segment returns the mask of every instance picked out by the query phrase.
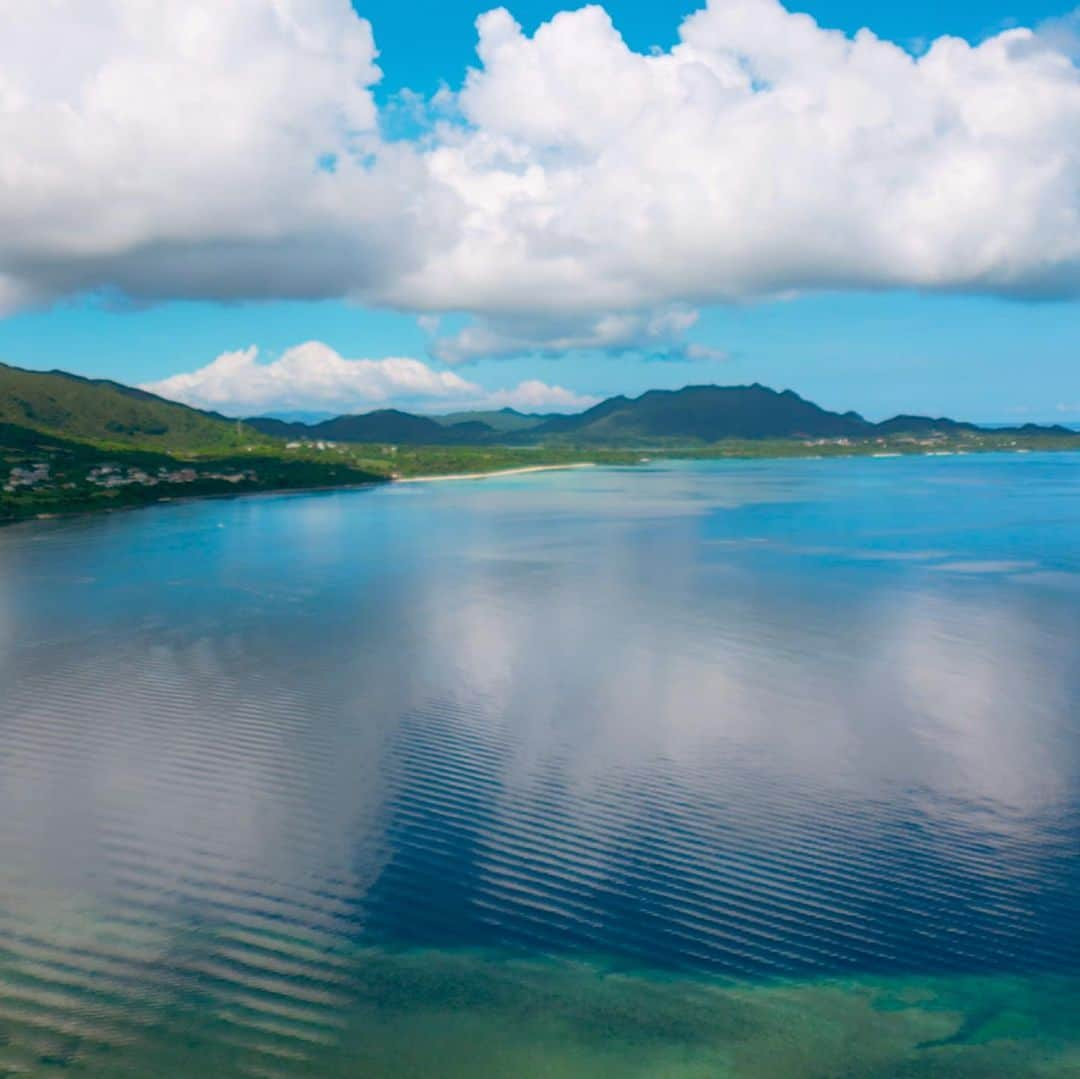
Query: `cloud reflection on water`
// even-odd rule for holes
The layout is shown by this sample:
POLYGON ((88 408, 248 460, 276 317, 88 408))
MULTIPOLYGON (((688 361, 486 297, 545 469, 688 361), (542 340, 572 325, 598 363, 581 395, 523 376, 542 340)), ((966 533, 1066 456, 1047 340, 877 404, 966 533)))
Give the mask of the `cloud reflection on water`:
POLYGON ((198 992, 222 1010, 255 993, 252 1025, 289 1006, 335 1016, 334 956, 372 941, 610 956, 630 963, 741 975, 913 970, 1048 970, 1080 964, 1080 882, 1073 867, 1078 769, 1075 722, 1080 636, 1072 593, 1016 574, 927 574, 926 551, 968 562, 1039 563, 1042 575, 1076 576, 1068 529, 1047 530, 1037 484, 998 506, 999 531, 984 529, 988 505, 923 500, 931 484, 886 485, 863 465, 811 468, 802 462, 766 468, 551 475, 434 490, 211 504, 0 535, 5 595, 0 617, 21 630, 1 645, 0 670, 13 675, 0 702, 0 878, 5 896, 0 938, 91 950, 113 964, 122 923, 139 926, 139 957, 162 994, 198 992), (306 1004, 257 997, 270 983, 288 997, 288 969, 309 980, 306 1004), (851 557, 865 541, 883 556, 851 557))

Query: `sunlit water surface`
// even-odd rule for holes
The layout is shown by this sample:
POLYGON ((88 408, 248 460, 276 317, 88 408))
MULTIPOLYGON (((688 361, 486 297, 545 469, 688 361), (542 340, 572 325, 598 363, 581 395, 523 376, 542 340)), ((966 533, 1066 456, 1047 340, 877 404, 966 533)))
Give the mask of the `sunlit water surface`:
POLYGON ((0 1074, 486 1076, 1076 1076, 1080 1063, 1080 455, 652 465, 321 495, 214 501, 0 531, 0 1074))

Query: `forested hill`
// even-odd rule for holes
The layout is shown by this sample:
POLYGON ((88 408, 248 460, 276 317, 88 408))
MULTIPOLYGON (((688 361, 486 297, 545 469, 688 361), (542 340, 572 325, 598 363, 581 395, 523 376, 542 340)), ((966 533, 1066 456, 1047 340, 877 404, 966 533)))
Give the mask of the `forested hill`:
MULTIPOLYGON (((779 392, 755 383, 748 386, 697 386, 671 391, 654 389, 636 398, 612 397, 581 413, 569 415, 530 415, 507 409, 496 412, 459 412, 447 417, 419 416, 395 410, 382 410, 359 415, 343 416, 310 425, 257 417, 244 422, 267 434, 295 439, 435 445, 474 444, 534 445, 556 443, 617 446, 660 444, 706 444, 729 439, 755 440, 797 438, 871 438, 885 436, 978 433, 979 426, 950 419, 904 415, 876 424, 853 412, 839 413, 826 410, 789 390, 779 392)), ((995 430, 999 435, 1010 432, 1071 436, 1067 428, 1026 425, 1021 428, 995 430)))
POLYGON ((234 448, 241 441, 263 441, 253 430, 238 431, 236 421, 167 400, 141 390, 110 381, 89 379, 59 371, 35 372, 0 364, 0 421, 66 438, 123 445, 151 446, 170 451, 234 448))

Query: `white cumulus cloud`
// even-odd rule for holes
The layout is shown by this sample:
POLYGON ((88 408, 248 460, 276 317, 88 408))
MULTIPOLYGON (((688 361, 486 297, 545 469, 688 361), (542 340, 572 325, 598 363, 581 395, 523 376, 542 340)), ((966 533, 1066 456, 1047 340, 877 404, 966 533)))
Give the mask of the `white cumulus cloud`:
POLYGON ((515 387, 491 391, 450 371, 437 370, 413 358, 347 359, 324 343, 313 341, 294 346, 271 362, 261 362, 256 346, 224 353, 202 368, 144 384, 141 388, 172 400, 233 415, 252 415, 270 411, 302 409, 343 413, 393 405, 433 410, 512 407, 536 411, 573 411, 593 405, 596 399, 536 380, 524 381, 515 387))
POLYGON ((370 24, 356 16, 347 0, 141 0, 0 0, 0 270, 0 303, 7 307, 87 290, 112 290, 137 299, 349 296, 395 274, 419 256, 416 244, 437 232, 438 197, 416 199, 425 186, 423 166, 409 149, 386 146, 377 137, 378 115, 369 87, 379 79, 370 24))
POLYGON ((442 126, 442 143, 428 154, 428 166, 467 206, 459 242, 430 256, 394 285, 393 295, 427 307, 456 306, 493 313, 635 310, 665 302, 707 303, 810 289, 905 287, 1025 295, 1076 295, 1080 290, 1080 73, 1067 54, 1027 29, 1009 30, 975 47, 955 38, 939 38, 918 58, 864 30, 850 39, 770 0, 715 0, 682 23, 679 43, 670 52, 646 56, 629 50, 600 6, 558 15, 529 38, 503 8, 478 19, 480 67, 470 72, 458 99, 467 126, 442 126))
POLYGON ((0 304, 9 309, 87 290, 111 290, 142 301, 184 296, 221 298, 338 297, 425 314, 466 313, 477 323, 434 348, 452 362, 518 351, 635 347, 678 350, 684 332, 669 326, 650 340, 650 320, 705 304, 782 296, 804 290, 904 288, 1026 297, 1080 297, 1080 73, 1075 62, 1075 23, 1005 31, 976 45, 944 36, 916 56, 866 30, 848 38, 770 0, 711 0, 683 22, 673 49, 643 55, 628 48, 602 6, 560 13, 529 36, 502 7, 478 19, 478 62, 454 93, 440 93, 433 130, 412 142, 383 139, 371 88, 379 77, 372 29, 345 0, 0 0, 0 304))

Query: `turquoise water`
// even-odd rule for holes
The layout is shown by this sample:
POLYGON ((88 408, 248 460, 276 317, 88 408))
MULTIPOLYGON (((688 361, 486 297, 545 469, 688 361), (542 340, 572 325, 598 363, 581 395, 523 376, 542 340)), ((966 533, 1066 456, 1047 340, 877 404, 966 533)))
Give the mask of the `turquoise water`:
POLYGON ((649 465, 316 495, 237 499, 0 530, 0 1075, 893 1076, 1071 1076, 1080 1070, 1080 455, 1037 455, 649 465))

